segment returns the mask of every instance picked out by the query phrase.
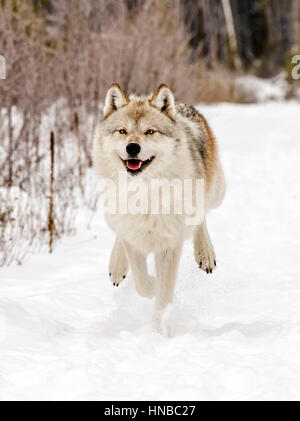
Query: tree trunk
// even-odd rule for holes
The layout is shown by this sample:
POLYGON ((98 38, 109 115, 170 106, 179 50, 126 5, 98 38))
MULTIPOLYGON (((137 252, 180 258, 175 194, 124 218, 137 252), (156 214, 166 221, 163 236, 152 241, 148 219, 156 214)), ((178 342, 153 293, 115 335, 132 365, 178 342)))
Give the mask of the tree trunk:
POLYGON ((230 62, 229 63, 230 67, 234 69, 235 70, 240 69, 241 65, 241 62, 238 53, 237 44, 237 40, 234 26, 233 21, 232 8, 231 10, 230 0, 222 0, 222 4, 225 18, 227 34, 228 47, 229 53, 229 58, 230 62))

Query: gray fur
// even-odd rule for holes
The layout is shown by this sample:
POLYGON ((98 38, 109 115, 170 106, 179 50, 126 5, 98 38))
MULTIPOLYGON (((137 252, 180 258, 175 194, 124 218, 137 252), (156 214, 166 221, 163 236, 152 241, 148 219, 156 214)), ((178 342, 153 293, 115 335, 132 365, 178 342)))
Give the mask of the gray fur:
POLYGON ((192 153, 192 157, 194 161, 198 161, 200 157, 196 155, 200 154, 202 159, 205 160, 206 156, 205 139, 206 134, 204 132, 201 126, 200 121, 203 117, 193 106, 181 103, 176 105, 176 111, 188 120, 185 124, 184 122, 185 130, 190 141, 189 146, 192 153), (192 129, 189 123, 191 120, 198 125, 198 129, 196 134, 192 129))

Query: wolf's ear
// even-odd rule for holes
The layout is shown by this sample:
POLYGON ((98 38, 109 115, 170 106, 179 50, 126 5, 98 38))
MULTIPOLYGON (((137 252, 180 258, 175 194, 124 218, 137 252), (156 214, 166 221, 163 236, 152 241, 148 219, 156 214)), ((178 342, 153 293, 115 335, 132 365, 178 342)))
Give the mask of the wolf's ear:
POLYGON ((127 104, 128 104, 129 100, 127 96, 120 87, 119 85, 114 83, 109 89, 106 95, 105 104, 103 110, 103 112, 104 118, 108 117, 112 112, 127 104))
POLYGON ((155 93, 151 99, 150 98, 150 103, 168 116, 172 119, 175 119, 176 111, 175 107, 175 103, 173 94, 169 88, 164 84, 161 84, 157 89, 155 93))

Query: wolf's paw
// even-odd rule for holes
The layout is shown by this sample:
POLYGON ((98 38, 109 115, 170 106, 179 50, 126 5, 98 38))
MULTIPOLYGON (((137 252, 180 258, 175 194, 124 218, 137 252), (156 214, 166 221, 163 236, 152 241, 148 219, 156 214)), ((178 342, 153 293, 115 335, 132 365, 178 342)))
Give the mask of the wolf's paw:
POLYGON ((112 251, 110 259, 109 268, 109 276, 111 281, 114 286, 119 286, 119 285, 125 278, 128 272, 129 268, 128 262, 122 245, 121 244, 121 243, 116 242, 112 251))
POLYGON ((195 258, 199 268, 206 272, 207 274, 211 274, 212 272, 216 267, 216 256, 213 247, 205 247, 203 248, 202 248, 196 252, 195 253, 195 258))
POLYGON ((120 258, 117 264, 112 264, 112 261, 109 268, 109 277, 113 285, 118 287, 121 282, 125 279, 128 272, 128 264, 126 260, 120 258))
POLYGON ((124 274, 124 272, 110 272, 109 275, 110 279, 114 286, 118 287, 121 282, 126 278, 127 273, 124 274))

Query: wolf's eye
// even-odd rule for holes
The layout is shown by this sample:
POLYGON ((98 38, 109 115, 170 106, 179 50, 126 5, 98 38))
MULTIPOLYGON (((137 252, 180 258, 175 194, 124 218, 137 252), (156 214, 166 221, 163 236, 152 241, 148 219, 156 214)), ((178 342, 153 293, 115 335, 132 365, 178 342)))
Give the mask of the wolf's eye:
POLYGON ((148 129, 145 133, 145 135, 152 135, 156 132, 152 129, 148 129))
POLYGON ((127 131, 125 129, 121 129, 120 128, 119 133, 123 135, 127 135, 127 131))

